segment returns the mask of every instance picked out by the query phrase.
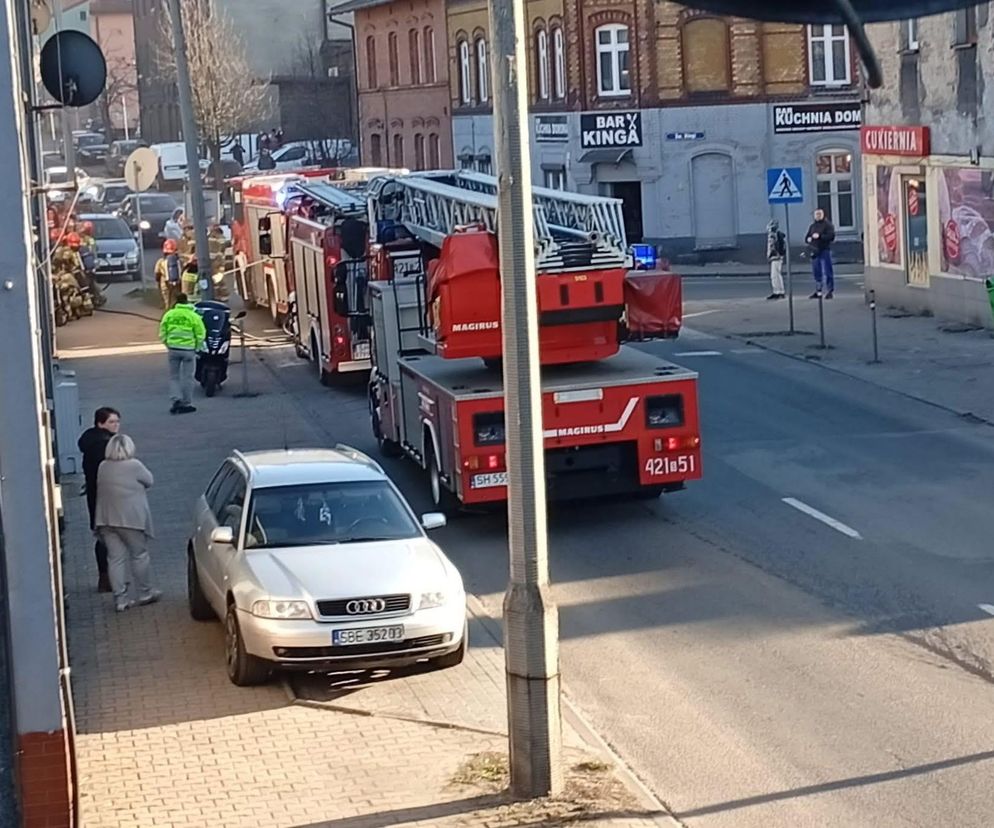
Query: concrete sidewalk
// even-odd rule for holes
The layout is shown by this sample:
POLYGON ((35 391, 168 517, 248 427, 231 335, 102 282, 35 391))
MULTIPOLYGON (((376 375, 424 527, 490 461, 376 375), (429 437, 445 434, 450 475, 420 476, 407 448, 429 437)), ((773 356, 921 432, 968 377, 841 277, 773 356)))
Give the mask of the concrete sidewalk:
MULTIPOLYGON (((59 330, 63 365, 77 372, 85 421, 99 404, 121 409, 124 432, 134 437, 140 456, 157 478, 150 497, 157 533, 152 549, 154 577, 165 594, 162 603, 116 615, 109 596, 95 593, 96 573, 80 480, 63 479, 66 513, 65 566, 82 822, 88 828, 210 826, 491 826, 567 824, 641 826, 667 824, 659 809, 569 708, 564 711, 569 787, 562 799, 513 804, 503 792, 506 782, 503 658, 491 619, 471 618, 471 648, 462 666, 438 673, 410 672, 397 676, 301 677, 255 689, 237 689, 225 678, 221 625, 192 622, 186 608, 185 549, 193 500, 231 449, 315 445, 324 442, 267 371, 250 357, 250 387, 258 396, 236 399, 237 382, 214 399, 196 398, 197 414, 170 417, 164 353, 156 347, 155 319, 100 313, 59 330)), ((121 312, 134 306, 117 291, 108 307, 121 312)))
POLYGON ((799 291, 794 303, 796 336, 789 336, 787 301, 767 301, 761 298, 703 300, 685 302, 685 329, 680 338, 688 346, 703 336, 731 338, 823 366, 955 412, 969 419, 980 419, 994 424, 994 339, 989 331, 935 318, 919 316, 877 305, 878 364, 873 362, 873 320, 868 303, 861 294, 839 293, 832 301, 823 301, 826 349, 820 347, 818 303, 799 291))

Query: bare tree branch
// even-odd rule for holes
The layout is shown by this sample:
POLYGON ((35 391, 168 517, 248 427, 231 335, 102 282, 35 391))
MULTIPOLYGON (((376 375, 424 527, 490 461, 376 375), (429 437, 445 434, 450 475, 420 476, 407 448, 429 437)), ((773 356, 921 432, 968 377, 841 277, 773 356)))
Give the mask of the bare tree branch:
MULTIPOLYGON (((269 115, 268 81, 261 81, 253 77, 244 43, 228 15, 214 6, 212 0, 180 0, 191 80, 194 114, 201 140, 210 146, 215 161, 219 158, 221 140, 225 137, 254 128, 269 115)), ((176 71, 169 5, 163 0, 162 21, 165 47, 156 60, 163 77, 175 80, 176 71)))

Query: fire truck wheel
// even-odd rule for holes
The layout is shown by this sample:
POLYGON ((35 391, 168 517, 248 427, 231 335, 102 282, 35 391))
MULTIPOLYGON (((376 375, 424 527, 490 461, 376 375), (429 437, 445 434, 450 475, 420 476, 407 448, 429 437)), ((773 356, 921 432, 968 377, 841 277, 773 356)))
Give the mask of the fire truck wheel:
POLYGON ((430 442, 429 441, 425 453, 426 464, 429 481, 429 489, 434 507, 444 513, 450 513, 458 509, 459 501, 446 487, 441 478, 441 473, 430 442))
POLYGON ((311 341, 311 358, 316 367, 318 379, 322 385, 327 386, 331 384, 332 376, 324 367, 322 354, 320 350, 316 336, 312 334, 311 341))

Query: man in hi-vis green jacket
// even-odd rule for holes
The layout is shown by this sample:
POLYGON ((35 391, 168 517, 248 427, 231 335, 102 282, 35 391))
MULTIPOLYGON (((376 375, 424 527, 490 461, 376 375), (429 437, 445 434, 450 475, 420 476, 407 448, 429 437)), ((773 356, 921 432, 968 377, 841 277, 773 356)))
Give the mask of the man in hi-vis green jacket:
POLYGON ((160 339, 167 349, 170 375, 170 390, 172 402, 171 414, 196 412, 192 401, 196 356, 196 352, 203 346, 206 335, 205 326, 202 319, 193 306, 189 304, 186 294, 181 293, 176 296, 176 304, 163 315, 160 325, 160 339))

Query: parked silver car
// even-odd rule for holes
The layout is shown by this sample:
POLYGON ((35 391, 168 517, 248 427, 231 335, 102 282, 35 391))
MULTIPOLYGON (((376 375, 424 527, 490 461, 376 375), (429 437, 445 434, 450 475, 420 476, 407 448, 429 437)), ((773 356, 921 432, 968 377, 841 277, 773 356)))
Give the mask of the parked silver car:
POLYGON ((224 619, 227 673, 232 682, 242 687, 266 681, 273 669, 346 670, 401 667, 423 660, 440 669, 461 663, 468 643, 464 586, 459 572, 424 531, 446 525, 443 514, 425 514, 420 521, 382 469, 368 457, 344 445, 331 450, 282 450, 232 454, 222 465, 197 503, 195 529, 188 548, 188 596, 191 615, 196 620, 224 619))

